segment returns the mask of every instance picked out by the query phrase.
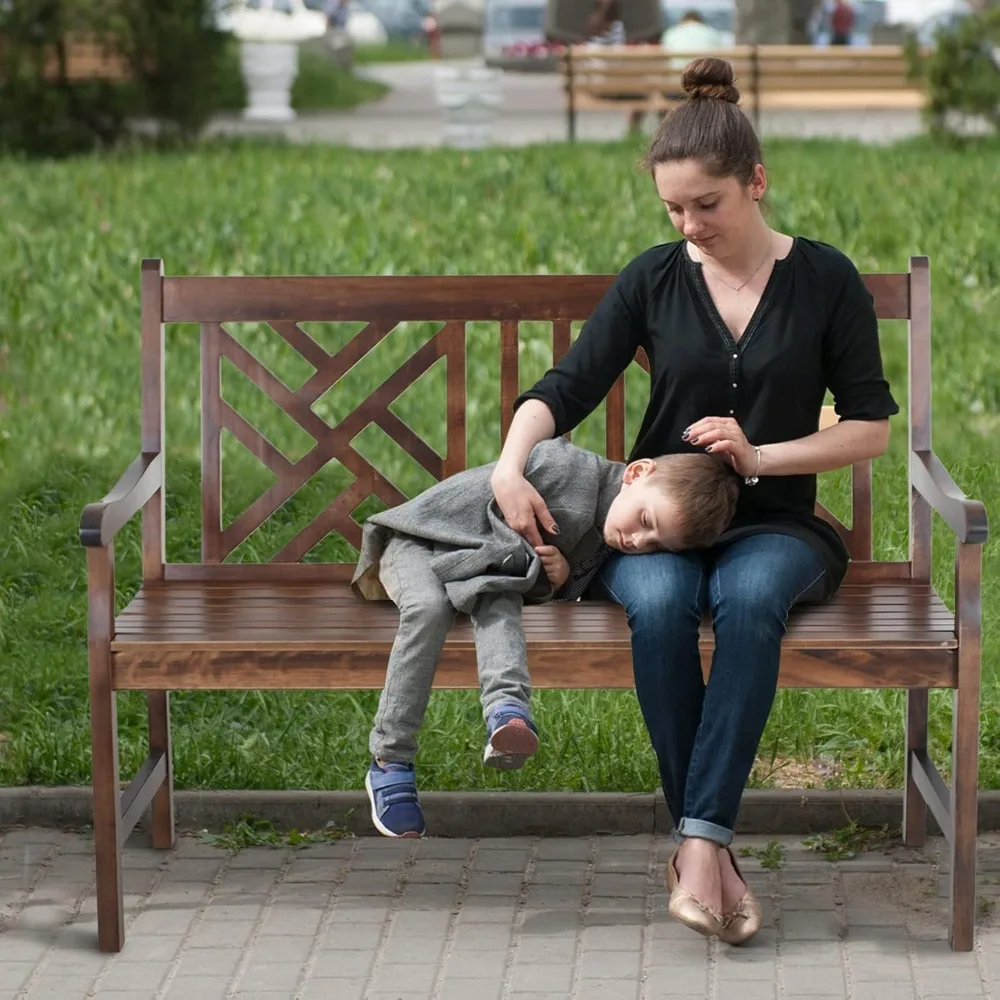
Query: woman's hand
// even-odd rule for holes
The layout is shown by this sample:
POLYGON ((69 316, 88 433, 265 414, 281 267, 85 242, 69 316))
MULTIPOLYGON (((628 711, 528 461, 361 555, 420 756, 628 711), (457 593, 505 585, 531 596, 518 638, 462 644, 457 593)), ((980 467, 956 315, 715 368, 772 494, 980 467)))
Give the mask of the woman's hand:
POLYGON ((559 589, 565 584, 569 577, 570 569, 568 562, 561 552, 553 545, 539 545, 534 548, 541 560, 543 568, 549 581, 555 590, 559 589))
POLYGON ((682 437, 691 444, 727 461, 737 473, 745 477, 751 476, 758 472, 757 466, 758 462, 756 449, 749 443, 737 420, 730 417, 705 417, 692 424, 682 437))
POLYGON ((552 535, 558 534, 558 528, 542 497, 522 473, 509 470, 499 463, 495 468, 491 478, 491 485, 498 505, 508 525, 520 534, 536 549, 544 544, 538 526, 542 526, 552 535))

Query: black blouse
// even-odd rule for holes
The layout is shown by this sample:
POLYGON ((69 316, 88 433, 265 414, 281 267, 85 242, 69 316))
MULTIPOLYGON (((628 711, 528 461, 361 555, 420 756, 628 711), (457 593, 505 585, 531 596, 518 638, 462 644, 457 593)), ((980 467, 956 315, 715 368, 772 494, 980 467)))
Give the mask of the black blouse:
MULTIPOLYGON (((700 265, 689 257, 683 240, 656 246, 639 255, 622 270, 563 359, 515 401, 515 408, 529 398, 544 401, 554 415, 556 436, 573 428, 597 407, 641 346, 649 356, 651 380, 649 404, 628 460, 696 450, 681 439, 685 428, 704 416, 735 416, 751 444, 762 445, 801 438, 816 432, 826 390, 830 389, 840 419, 882 421, 900 410, 884 377, 873 300, 851 259, 829 244, 797 237, 788 256, 776 262, 758 306, 739 342, 735 341, 712 302, 700 265)), ((736 516, 721 542, 764 530, 795 534, 813 546, 826 566, 831 594, 845 574, 849 556, 836 530, 815 515, 816 475, 764 476, 755 487, 742 486, 736 516)))

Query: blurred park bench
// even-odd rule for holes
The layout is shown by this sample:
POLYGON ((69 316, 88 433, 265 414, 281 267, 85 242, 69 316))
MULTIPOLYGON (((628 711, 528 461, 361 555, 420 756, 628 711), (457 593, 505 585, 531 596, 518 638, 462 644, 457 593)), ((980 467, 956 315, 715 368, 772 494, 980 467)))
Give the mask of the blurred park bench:
MULTIPOLYGON (((122 845, 147 807, 152 806, 153 845, 166 850, 174 843, 169 691, 380 689, 398 621, 394 604, 357 599, 349 585, 354 563, 309 561, 309 553, 334 532, 358 549, 363 531, 355 513, 372 497, 391 507, 407 497, 363 455, 356 439, 376 427, 436 481, 465 469, 469 440, 483 420, 467 401, 468 323, 497 323, 498 378, 489 380, 499 400, 501 440, 509 428, 520 383, 521 323, 549 323, 554 361, 570 350, 573 322, 587 319, 614 279, 612 275, 284 277, 164 277, 161 260, 146 260, 141 275, 141 452, 110 493, 84 510, 79 531, 87 556, 93 795, 99 946, 104 951, 120 951, 124 941, 122 845), (164 488, 165 324, 192 324, 201 348, 201 559, 195 563, 166 560, 164 488), (268 562, 239 561, 233 553, 330 463, 339 463, 352 477, 303 527, 292 524, 268 562), (235 369, 301 428, 312 442, 298 460, 285 455, 222 394, 223 366, 235 369), (231 519, 223 516, 222 435, 230 435, 272 473, 274 482, 231 519), (147 691, 150 754, 123 792, 119 780, 116 691, 147 691), (394 413, 393 402, 442 360, 447 384, 433 396, 444 436, 436 448, 394 413), (260 322, 313 372, 293 390, 244 346, 227 326, 260 322), (139 512, 142 516, 142 584, 132 600, 116 613, 115 536, 139 512), (387 338, 395 342, 392 365, 340 401, 331 420, 316 405, 387 338), (364 320, 364 326, 331 353, 304 326, 364 320), (436 325, 426 341, 394 329, 405 321, 436 325)), ((977 831, 982 547, 988 533, 985 507, 963 495, 931 448, 930 285, 928 258, 913 257, 907 273, 864 275, 881 320, 908 320, 909 345, 909 465, 910 543, 908 560, 873 560, 871 460, 853 465, 849 527, 821 505, 817 511, 837 528, 853 556, 846 582, 831 602, 794 609, 783 641, 780 682, 783 687, 907 689, 903 837, 908 846, 925 842, 928 806, 950 843, 951 943, 965 951, 973 944, 977 831), (949 790, 928 755, 928 692, 942 687, 956 692, 949 790), (948 610, 931 583, 932 510, 955 534, 956 614, 948 610)), ((586 599, 527 607, 523 615, 534 689, 632 689, 630 631, 620 606, 586 599)), ((469 619, 460 616, 446 643, 434 681, 437 688, 477 688, 475 649, 469 619)), ((626 456, 626 379, 620 376, 604 405, 606 455, 621 462, 626 456)), ((707 619, 701 633, 703 667, 710 669, 714 635, 707 619)), ((822 422, 837 418, 827 407, 822 422)))
MULTIPOLYGON (((60 59, 65 58, 65 78, 69 83, 92 80, 121 81, 130 78, 131 72, 127 59, 99 42, 83 39, 67 41, 61 54, 54 46, 48 56, 45 67, 46 78, 56 80, 60 78, 60 59)), ((0 52, 5 41, 0 35, 0 52)))
POLYGON ((757 122, 763 109, 831 110, 836 109, 922 109, 926 99, 922 86, 911 78, 904 48, 892 45, 822 48, 798 45, 745 45, 712 51, 672 53, 657 45, 604 46, 580 45, 566 47, 559 66, 564 78, 569 140, 575 139, 577 112, 599 110, 664 112, 676 105, 684 96, 681 80, 685 65, 704 55, 727 59, 734 67, 742 105, 757 122))

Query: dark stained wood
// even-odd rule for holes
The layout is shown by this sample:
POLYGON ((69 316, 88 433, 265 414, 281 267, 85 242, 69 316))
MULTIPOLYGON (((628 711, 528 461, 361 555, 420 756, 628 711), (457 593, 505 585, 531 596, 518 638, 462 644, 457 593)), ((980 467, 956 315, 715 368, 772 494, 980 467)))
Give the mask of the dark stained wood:
MULTIPOLYGON (((908 453, 931 450, 931 342, 931 301, 929 259, 924 256, 910 257, 910 289, 911 307, 909 320, 908 353, 909 384, 908 389, 908 453)), ((915 490, 911 481, 909 496, 910 523, 909 548, 915 577, 930 580, 932 552, 931 511, 926 499, 915 490)))
POLYGON ((224 410, 232 411, 233 419, 229 420, 232 433, 260 459, 265 462, 276 449, 266 447, 261 435, 223 401, 221 392, 222 328, 218 324, 206 323, 201 325, 201 484, 202 560, 206 563, 220 563, 226 554, 222 544, 222 525, 221 500, 222 480, 221 435, 226 416, 224 410))
MULTIPOLYGON (((165 407, 164 374, 163 263, 157 259, 143 259, 141 268, 141 451, 148 454, 160 454, 163 449, 163 432, 165 407)), ((165 557, 165 513, 164 492, 162 484, 143 509, 142 524, 142 556, 143 580, 162 579, 165 557)))
MULTIPOLYGON (((389 322, 379 324, 370 322, 352 338, 334 355, 330 357, 318 368, 316 373, 299 389, 299 396, 311 405, 320 398, 359 361, 391 332, 395 323, 389 322)), ((272 324, 272 326, 285 328, 285 324, 272 324)))
POLYGON ((872 463, 870 459, 853 464, 852 469, 852 521, 849 539, 849 549, 852 559, 870 561, 872 557, 873 545, 872 500, 872 463))
MULTIPOLYGON (((477 275, 441 277, 413 276, 168 277, 163 279, 163 320, 167 322, 297 322, 368 321, 393 324, 400 321, 586 320, 617 275, 603 275, 477 275)), ((865 283, 875 298, 876 309, 880 319, 907 319, 909 315, 909 274, 864 274, 865 283)))
POLYGON ((517 320, 503 320, 500 326, 500 399, 501 443, 505 442, 513 417, 513 405, 519 394, 519 329, 517 320))
POLYGON ((950 938, 952 948, 959 951, 971 951, 974 943, 976 887, 976 838, 978 830, 978 761, 980 722, 982 545, 959 542, 957 546, 955 566, 955 592, 957 635, 959 642, 957 657, 957 689, 954 696, 952 752, 952 813, 954 835, 951 841, 950 938))
POLYGON ((168 849, 173 847, 175 839, 173 800, 173 778, 170 724, 170 693, 165 691, 147 691, 147 707, 150 756, 160 755, 163 761, 163 773, 161 783, 152 800, 152 842, 155 849, 168 849))
POLYGON ((624 462, 626 458, 625 436, 626 426, 625 391, 625 377, 623 373, 615 382, 605 400, 606 410, 606 457, 613 461, 624 462))
POLYGON ((95 861, 97 882, 98 945, 102 952, 119 952, 124 942, 124 910, 122 869, 120 847, 119 780, 116 695, 112 678, 112 656, 110 646, 114 628, 114 542, 103 547, 87 548, 88 596, 88 645, 95 861))
MULTIPOLYGON (((302 563, 268 564, 224 564, 216 566, 200 564, 166 563, 164 579, 171 582, 223 581, 232 582, 270 582, 288 585, 326 581, 341 582, 350 580, 354 570, 354 563, 333 564, 302 563)), ((904 581, 910 579, 910 564, 906 562, 856 562, 849 565, 845 583, 866 582, 904 581)))
POLYGON ((467 394, 466 371, 466 344, 464 323, 451 322, 438 335, 437 340, 447 364, 447 452, 442 471, 444 477, 453 475, 466 469, 467 448, 466 426, 467 394))
MULTIPOLYGON (((114 645, 116 686, 203 688, 217 686, 355 688, 380 687, 399 618, 393 603, 359 601, 345 583, 276 583, 166 583, 143 589, 119 617, 114 645), (157 673, 156 662, 170 663, 157 673)), ((793 609, 784 641, 781 684, 808 686, 950 686, 955 681, 955 618, 930 587, 901 580, 886 584, 846 585, 830 603, 793 609)), ((534 687, 632 687, 630 637, 622 608, 604 601, 588 601, 526 607, 524 622, 534 687)), ((468 617, 459 616, 446 644, 435 682, 439 687, 476 685, 474 636, 468 617)), ((713 645, 710 621, 705 619, 700 642, 707 664, 713 645)))
MULTIPOLYGON (((304 689, 345 690, 379 689, 384 682, 386 654, 352 646, 342 650, 294 647, 278 644, 252 650, 176 642, 157 646, 132 646, 115 655, 115 682, 119 689, 182 688, 186 690, 241 689, 264 690, 304 689)), ((954 650, 904 647, 905 657, 901 660, 899 648, 891 646, 884 649, 856 650, 803 648, 787 650, 782 659, 781 686, 790 687, 896 688, 917 683, 944 689, 954 685, 954 650)), ((633 685, 631 662, 621 649, 594 647, 586 662, 576 663, 562 641, 545 646, 529 646, 529 664, 534 688, 581 689, 631 689, 633 685)), ((434 685, 438 689, 475 689, 478 685, 473 651, 446 647, 437 668, 434 685)), ((709 670, 710 650, 702 649, 703 669, 709 670)))
POLYGON ((927 822, 927 806, 922 791, 918 786, 915 772, 917 755, 927 753, 929 699, 927 689, 912 689, 907 690, 905 741, 904 750, 905 773, 902 829, 903 841, 907 846, 920 847, 926 842, 927 822))
POLYGON ((558 319, 553 322, 552 327, 553 364, 558 364, 570 349, 571 343, 571 321, 568 319, 558 319))

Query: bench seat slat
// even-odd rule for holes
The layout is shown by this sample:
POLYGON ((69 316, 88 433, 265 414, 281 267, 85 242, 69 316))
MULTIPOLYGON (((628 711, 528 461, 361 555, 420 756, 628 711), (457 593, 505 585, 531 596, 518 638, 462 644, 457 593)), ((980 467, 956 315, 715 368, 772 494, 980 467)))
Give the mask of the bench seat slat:
MULTIPOLYGON (((397 611, 390 602, 367 602, 354 597, 346 583, 257 584, 168 582, 145 586, 118 617, 112 646, 116 689, 310 688, 351 689, 380 687, 396 627, 397 611)), ((781 681, 783 686, 953 687, 956 641, 953 615, 926 583, 900 581, 845 585, 831 603, 794 609, 784 642, 781 681)), ((534 687, 632 687, 629 634, 623 611, 611 603, 588 601, 526 608, 524 618, 534 687)), ((450 633, 435 682, 438 687, 476 687, 473 634, 469 619, 460 615, 450 633)), ((701 650, 707 670, 713 645, 710 621, 702 625, 701 650)))

